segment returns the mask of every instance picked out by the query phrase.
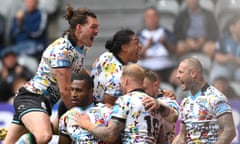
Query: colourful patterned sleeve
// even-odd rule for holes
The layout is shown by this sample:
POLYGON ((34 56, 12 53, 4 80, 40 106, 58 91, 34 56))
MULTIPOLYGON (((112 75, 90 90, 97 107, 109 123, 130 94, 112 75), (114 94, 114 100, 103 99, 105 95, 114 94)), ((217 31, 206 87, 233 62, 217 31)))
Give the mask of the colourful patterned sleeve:
POLYGON ((179 118, 183 123, 185 120, 185 115, 183 111, 183 109, 188 102, 189 102, 188 98, 184 98, 181 103, 179 107, 179 111, 180 115, 179 114, 179 118))
POLYGON ((105 79, 104 83, 105 89, 105 93, 111 96, 118 97, 122 95, 121 86, 120 86, 121 81, 120 78, 122 74, 122 65, 118 62, 115 59, 113 55, 114 54, 106 53, 105 57, 102 58, 100 64, 101 62, 102 71, 101 76, 105 79))
POLYGON ((124 119, 124 121, 127 117, 128 112, 129 114, 129 109, 130 105, 129 107, 130 102, 130 98, 126 98, 129 96, 122 96, 118 98, 113 107, 113 112, 112 117, 118 118, 120 119, 124 119))
POLYGON ((50 58, 49 58, 51 66, 51 67, 56 68, 62 68, 71 66, 72 62, 72 60, 70 59, 72 59, 71 55, 72 49, 73 48, 69 42, 65 39, 59 39, 59 41, 54 43, 53 46, 54 47, 51 51, 50 54, 50 58))
POLYGON ((170 107, 174 109, 179 113, 179 105, 176 100, 172 100, 167 98, 158 98, 160 99, 166 104, 170 107))
POLYGON ((176 100, 171 100, 167 101, 167 104, 168 106, 174 108, 179 114, 179 105, 176 100))
POLYGON ((109 107, 105 107, 102 109, 103 111, 104 122, 105 126, 107 126, 112 116, 112 109, 108 108, 109 107))
POLYGON ((223 114, 224 113, 228 112, 232 112, 231 106, 230 106, 229 102, 228 102, 226 97, 222 95, 220 96, 211 96, 210 99, 211 102, 214 110, 214 114, 215 113, 217 117, 223 114))

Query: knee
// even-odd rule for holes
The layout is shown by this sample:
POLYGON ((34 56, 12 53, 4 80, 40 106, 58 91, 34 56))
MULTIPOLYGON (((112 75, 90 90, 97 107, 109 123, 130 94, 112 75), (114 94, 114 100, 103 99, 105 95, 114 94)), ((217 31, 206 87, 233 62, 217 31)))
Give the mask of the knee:
POLYGON ((35 140, 37 144, 46 144, 47 143, 51 140, 52 136, 52 132, 43 132, 35 135, 35 140))

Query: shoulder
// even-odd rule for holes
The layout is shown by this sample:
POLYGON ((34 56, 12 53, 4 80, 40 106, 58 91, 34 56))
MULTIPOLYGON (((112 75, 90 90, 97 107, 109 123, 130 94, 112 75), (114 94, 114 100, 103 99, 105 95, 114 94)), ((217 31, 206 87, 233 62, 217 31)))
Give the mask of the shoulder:
MULTIPOLYGON (((104 53, 98 57, 95 67, 99 67, 99 66, 104 68, 103 70, 106 72, 110 72, 114 71, 117 72, 120 66, 121 67, 122 65, 117 59, 111 52, 106 52, 104 53)), ((113 74, 115 74, 114 72, 113 74)))
POLYGON ((109 61, 113 58, 113 54, 112 53, 107 51, 107 52, 102 53, 97 59, 96 65, 97 63, 96 67, 99 63, 105 63, 109 61))
POLYGON ((113 54, 112 53, 107 51, 107 52, 102 53, 99 57, 99 59, 107 58, 105 59, 109 58, 112 58, 113 56, 113 54))
POLYGON ((66 48, 73 47, 71 43, 67 38, 61 37, 57 39, 48 46, 51 47, 56 47, 60 49, 65 49, 66 48))
POLYGON ((219 103, 217 102, 221 101, 227 102, 227 97, 222 93, 214 87, 212 86, 211 86, 206 90, 206 94, 210 102, 215 103, 219 103))
POLYGON ((134 91, 129 93, 128 93, 123 96, 122 97, 127 101, 134 104, 138 103, 139 100, 140 102, 143 98, 148 96, 145 92, 139 91, 134 91))
POLYGON ((116 101, 116 104, 127 103, 131 103, 132 101, 131 102, 132 97, 131 97, 130 93, 128 93, 126 94, 121 96, 120 95, 116 101))

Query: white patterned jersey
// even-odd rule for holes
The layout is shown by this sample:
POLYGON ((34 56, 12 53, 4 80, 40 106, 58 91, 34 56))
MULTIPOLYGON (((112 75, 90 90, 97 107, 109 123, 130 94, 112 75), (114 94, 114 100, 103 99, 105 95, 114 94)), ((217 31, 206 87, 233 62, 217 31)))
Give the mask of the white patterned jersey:
POLYGON ((147 144, 145 143, 152 144, 157 143, 158 138, 160 130, 162 123, 162 118, 159 112, 158 111, 150 113, 146 111, 146 110, 142 103, 142 100, 147 94, 142 91, 138 90, 135 90, 123 96, 120 96, 113 107, 113 112, 112 117, 115 118, 120 119, 125 121, 125 128, 123 133, 122 140, 123 143, 134 144, 147 144))
POLYGON ((59 121, 59 127, 60 133, 67 135, 71 138, 74 144, 103 144, 103 142, 84 129, 81 128, 77 126, 72 126, 71 122, 74 114, 77 113, 86 113, 89 115, 91 122, 98 126, 107 126, 109 121, 111 117, 112 110, 106 107, 105 108, 103 104, 99 104, 96 106, 93 105, 95 104, 92 104, 87 107, 83 108, 77 107, 75 107, 69 110, 63 115, 61 117, 59 121))
POLYGON ((59 99, 60 97, 60 93, 57 86, 57 81, 55 76, 53 73, 52 69, 54 68, 58 68, 71 67, 72 69, 72 73, 80 73, 84 67, 84 62, 86 54, 86 49, 84 48, 80 48, 77 46, 74 47, 71 43, 67 38, 58 38, 58 39, 53 42, 53 43, 49 45, 43 53, 38 69, 35 75, 30 81, 26 83, 24 87, 29 91, 33 93, 42 95, 48 97, 48 99, 51 105, 55 104, 59 99))
POLYGON ((219 133, 219 126, 217 123, 217 117, 220 116, 225 113, 229 112, 231 113, 232 111, 226 97, 214 87, 207 85, 195 95, 185 98, 182 102, 180 106, 181 118, 186 127, 186 133, 187 143, 190 144, 194 144, 198 143, 199 144, 214 143, 217 141, 219 133))
POLYGON ((91 74, 94 78, 94 92, 93 94, 96 102, 102 102, 104 93, 105 93, 112 96, 117 97, 121 96, 122 94, 120 83, 121 83, 120 78, 122 74, 122 69, 123 65, 119 59, 110 52, 104 52, 96 61, 96 63, 92 70, 91 74))

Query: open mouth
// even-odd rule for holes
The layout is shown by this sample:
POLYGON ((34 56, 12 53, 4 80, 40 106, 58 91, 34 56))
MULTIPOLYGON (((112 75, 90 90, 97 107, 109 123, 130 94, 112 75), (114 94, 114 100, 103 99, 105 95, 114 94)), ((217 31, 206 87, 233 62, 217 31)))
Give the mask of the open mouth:
POLYGON ((180 80, 181 84, 184 85, 185 84, 184 81, 180 80))
POLYGON ((185 89, 186 88, 185 83, 184 81, 180 80, 180 82, 182 89, 185 89))
POLYGON ((74 103, 74 104, 78 102, 78 99, 71 99, 72 103, 74 103))
POLYGON ((94 36, 90 37, 90 39, 93 43, 94 39, 94 36))

